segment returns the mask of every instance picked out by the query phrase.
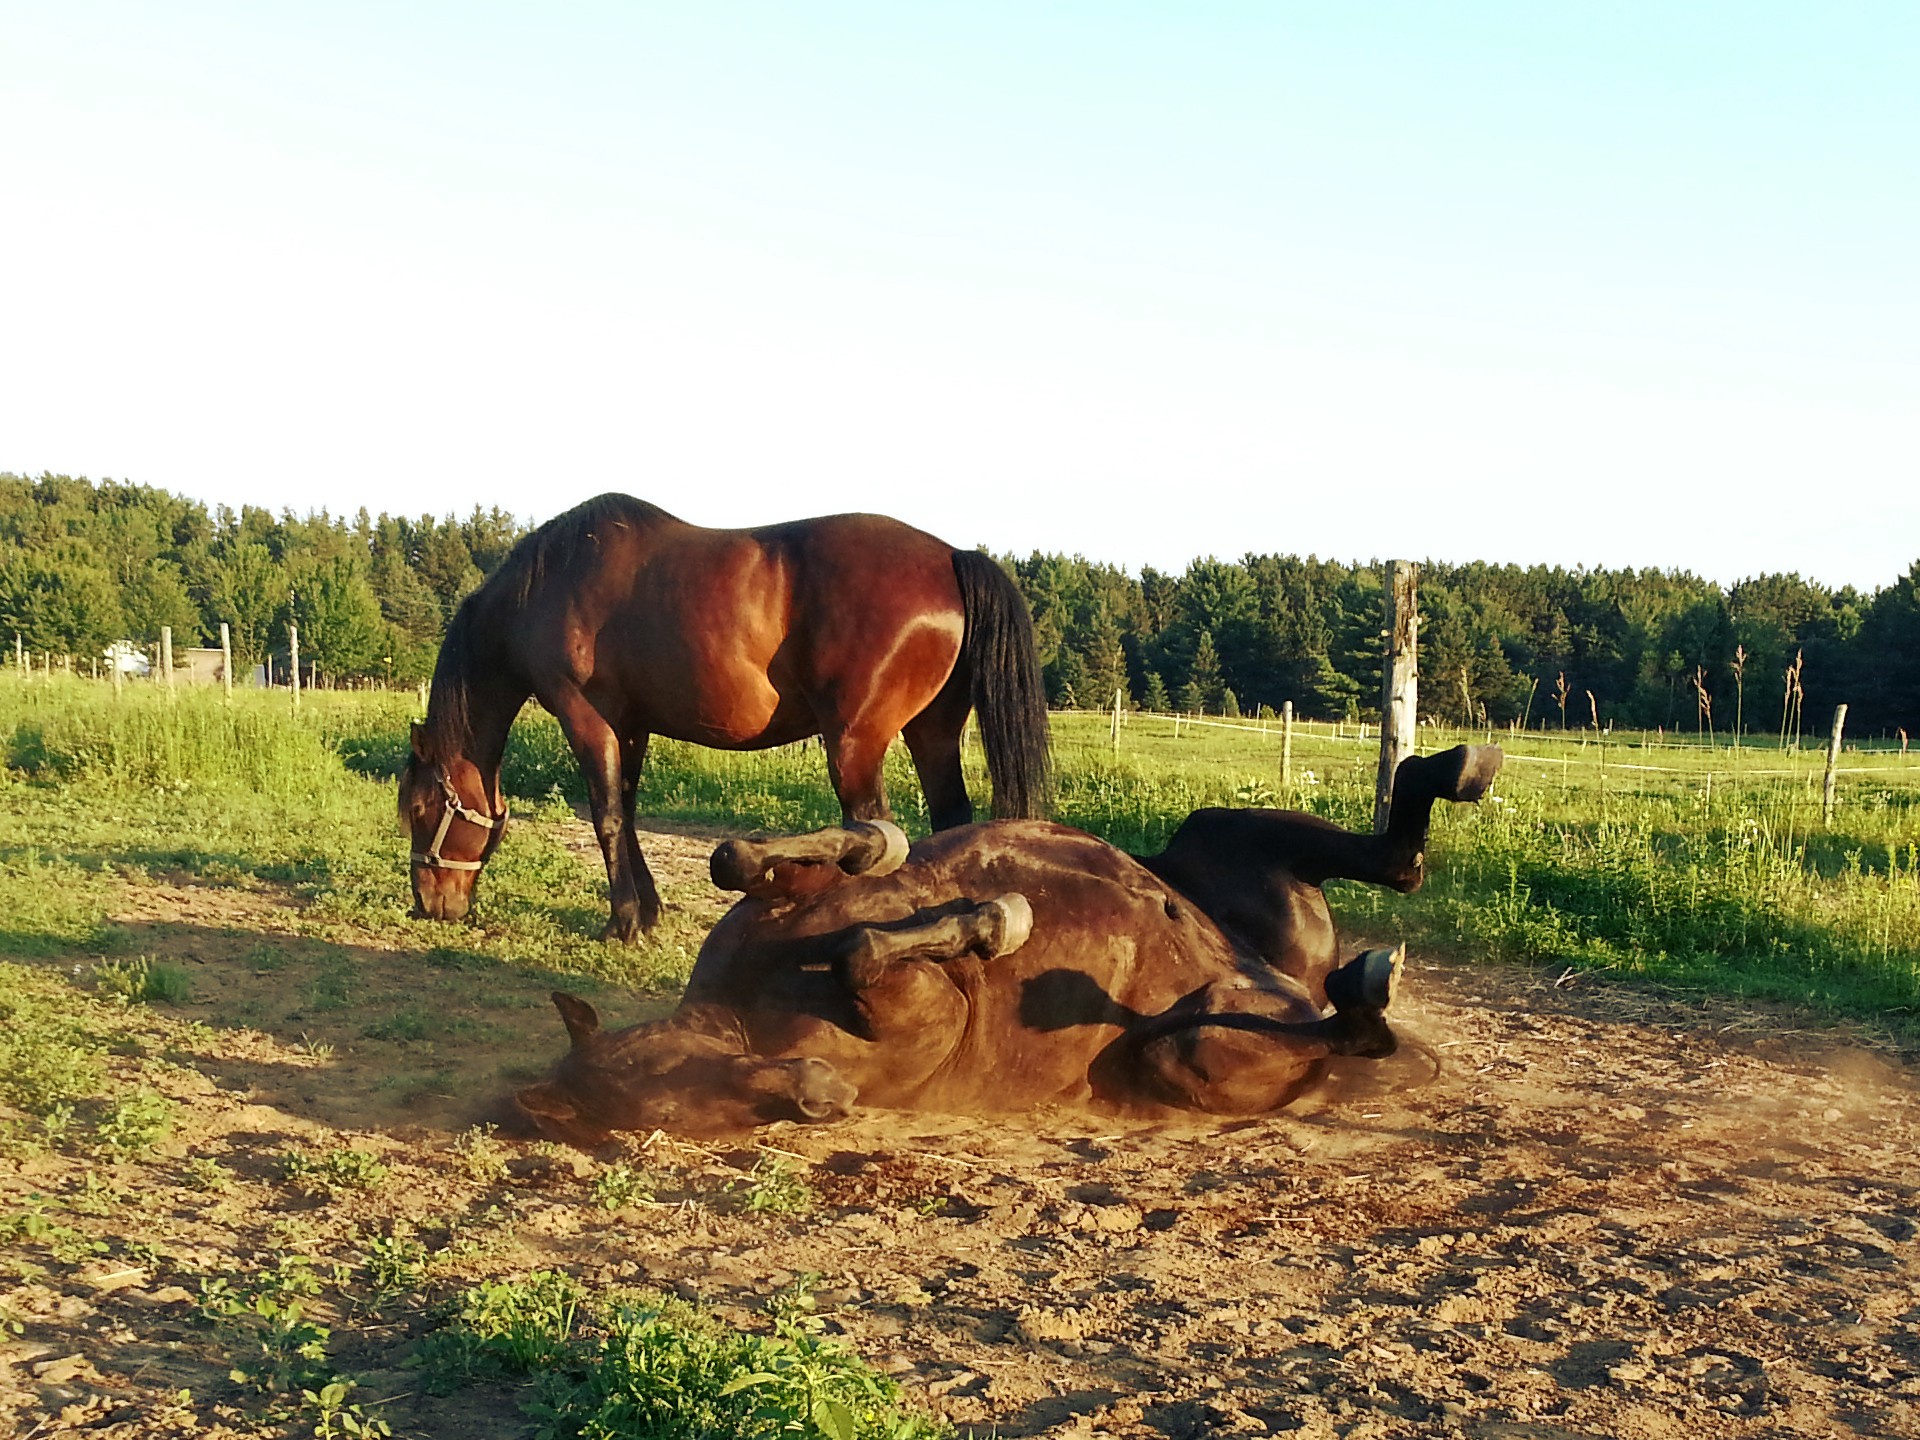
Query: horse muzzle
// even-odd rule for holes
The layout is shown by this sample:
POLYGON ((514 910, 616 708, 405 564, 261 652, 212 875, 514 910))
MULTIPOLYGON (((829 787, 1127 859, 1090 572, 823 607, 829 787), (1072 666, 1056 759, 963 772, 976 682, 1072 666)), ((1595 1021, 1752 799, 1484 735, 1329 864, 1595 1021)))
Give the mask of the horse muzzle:
POLYGON ((474 876, 471 872, 457 872, 416 865, 413 870, 412 885, 414 896, 413 918, 445 922, 457 922, 465 919, 471 908, 474 876))

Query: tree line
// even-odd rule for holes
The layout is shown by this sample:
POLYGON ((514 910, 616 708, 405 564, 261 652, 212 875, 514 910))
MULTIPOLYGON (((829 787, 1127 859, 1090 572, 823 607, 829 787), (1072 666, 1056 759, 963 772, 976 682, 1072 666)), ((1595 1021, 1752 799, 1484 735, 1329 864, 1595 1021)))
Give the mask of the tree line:
MULTIPOLYGON (((1826 587, 1793 574, 1763 575, 1725 587, 1682 571, 1423 562, 1420 569, 1420 710, 1450 722, 1578 728, 1595 724, 1752 734, 1825 726, 1835 703, 1848 703, 1853 733, 1920 729, 1920 563, 1874 594, 1826 587)), ((176 646, 210 642, 227 622, 240 666, 283 653, 288 622, 299 624, 302 654, 330 676, 413 683, 427 676, 452 609, 498 565, 527 527, 498 508, 441 518, 217 508, 144 485, 0 473, 0 644, 17 634, 36 652, 95 657, 121 639, 146 644, 171 625, 176 646)), ((1077 556, 1002 557, 1032 608, 1050 701, 1060 707, 1109 708, 1117 692, 1130 707, 1232 715, 1292 701, 1303 716, 1366 719, 1378 713, 1382 565, 1275 554, 1196 560, 1178 575, 1147 567, 1137 574, 1077 556)))
POLYGON ((430 674, 442 630, 458 602, 498 565, 526 527, 505 511, 477 509, 465 519, 358 514, 350 519, 321 511, 302 517, 251 506, 215 508, 152 487, 45 474, 33 479, 0 473, 0 646, 11 647, 16 633, 32 651, 97 657, 118 640, 151 645, 164 625, 172 628, 175 647, 216 643, 220 623, 229 624, 237 669, 245 670, 272 656, 284 664, 288 623, 299 625, 302 659, 339 678, 376 678, 410 684, 430 674))

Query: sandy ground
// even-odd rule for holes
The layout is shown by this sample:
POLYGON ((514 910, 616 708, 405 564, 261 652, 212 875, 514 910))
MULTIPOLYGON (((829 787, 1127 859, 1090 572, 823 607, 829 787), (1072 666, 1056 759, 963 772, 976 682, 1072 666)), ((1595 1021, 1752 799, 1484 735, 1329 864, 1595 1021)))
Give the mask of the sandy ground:
MULTIPOLYGON (((597 1160, 519 1155, 506 1179, 479 1181, 455 1144, 476 1104, 559 1053, 563 1039, 537 979, 423 974, 418 959, 367 950, 350 956, 356 1006, 316 1011, 306 942, 284 936, 285 898, 272 891, 154 885, 130 893, 120 916, 147 948, 199 966, 197 1014, 246 1020, 168 1082, 189 1117, 159 1163, 106 1173, 167 1259, 103 1281, 103 1264, 57 1264, 0 1296, 21 1332, 0 1337, 0 1434, 240 1433, 249 1408, 223 1378, 226 1362, 185 1304, 193 1276, 253 1265, 274 1248, 350 1254, 353 1238, 409 1228, 436 1246, 467 1240, 475 1274, 561 1265, 596 1283, 647 1284, 701 1300, 735 1323, 761 1327, 766 1298, 810 1274, 835 1328, 921 1402, 980 1434, 1631 1437, 1920 1436, 1920 1103, 1912 1061, 1775 1011, 1665 1000, 1588 978, 1413 960, 1396 1013, 1407 1045, 1389 1062, 1353 1064, 1292 1112, 1255 1122, 1129 1125, 1071 1113, 997 1120, 871 1112, 826 1128, 774 1127, 755 1148, 642 1137, 597 1160), (298 1145, 356 1145, 390 1161, 394 1184, 323 1204, 288 1191, 268 1157, 298 1145), (813 1214, 786 1220, 742 1213, 731 1198, 766 1149, 789 1158, 821 1196, 813 1214), (369 1038, 354 1028, 396 996, 414 996, 444 1022, 430 1042, 369 1038), (611 1212, 588 1202, 591 1178, 617 1160, 654 1176, 656 1200, 611 1212), (188 1156, 215 1157, 235 1179, 211 1197, 184 1170, 188 1156)), ((425 1309, 347 1342, 339 1354, 402 1436, 530 1434, 505 1391, 424 1401, 401 1364, 425 1309)), ((0 1214, 29 1192, 70 1193, 83 1183, 76 1162, 52 1156, 0 1181, 0 1214)), ((648 850, 670 887, 699 874, 710 839, 655 834, 648 850)), ((615 1024, 659 1009, 604 989, 594 997, 615 1024)), ((98 1222, 125 1231, 127 1207, 98 1222)))

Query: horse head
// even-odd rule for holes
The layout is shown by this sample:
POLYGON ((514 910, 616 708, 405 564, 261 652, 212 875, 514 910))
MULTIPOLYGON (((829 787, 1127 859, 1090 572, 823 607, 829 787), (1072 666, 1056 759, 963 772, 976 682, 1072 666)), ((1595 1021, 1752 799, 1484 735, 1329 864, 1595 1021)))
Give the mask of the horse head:
POLYGON ((828 1061, 811 1057, 766 1060, 749 1052, 737 1019, 722 1006, 685 1006, 669 1018, 605 1032, 591 1004, 558 990, 551 995, 570 1036, 571 1048, 547 1081, 519 1090, 514 1098, 518 1111, 548 1138, 590 1150, 618 1130, 643 1131, 664 1127, 685 1134, 723 1136, 741 1133, 778 1119, 812 1123, 844 1118, 856 1099, 857 1091, 828 1061))
POLYGON ((473 762, 462 755, 438 755, 423 725, 412 726, 411 752, 399 778, 398 803, 400 822, 411 838, 411 876, 416 918, 452 921, 463 919, 470 909, 477 876, 503 836, 508 814, 504 798, 473 762))

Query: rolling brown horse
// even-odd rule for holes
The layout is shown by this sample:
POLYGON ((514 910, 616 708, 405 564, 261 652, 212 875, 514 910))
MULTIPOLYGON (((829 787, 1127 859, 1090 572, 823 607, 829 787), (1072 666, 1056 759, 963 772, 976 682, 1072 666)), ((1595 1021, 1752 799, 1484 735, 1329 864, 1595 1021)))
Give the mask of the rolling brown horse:
POLYGON ((969 823, 974 813, 961 770, 960 739, 969 710, 977 710, 997 818, 1035 818, 1045 811, 1049 781, 1048 723, 1030 615, 1016 587, 997 563, 882 515, 841 515, 742 530, 695 527, 642 500, 611 493, 588 501, 527 535, 452 617, 436 663, 425 722, 416 726, 399 787, 400 818, 411 833, 415 915, 453 921, 467 914, 478 873, 501 839, 508 811, 499 776, 509 728, 529 697, 556 716, 584 775, 611 888, 608 937, 631 941, 656 923, 661 905, 633 828, 637 784, 649 739, 656 734, 718 748, 750 751, 822 735, 830 778, 847 821, 887 818, 881 763, 895 735, 904 736, 936 831, 969 823))

